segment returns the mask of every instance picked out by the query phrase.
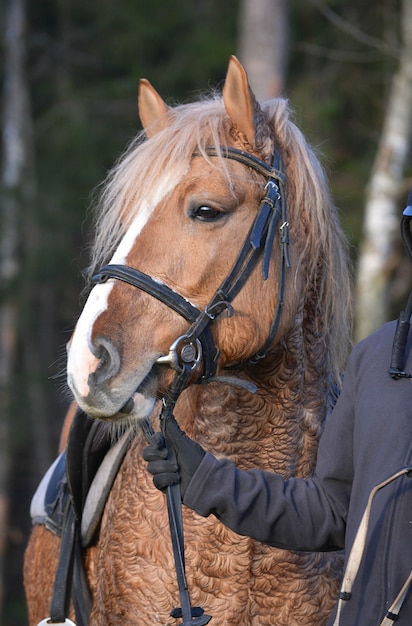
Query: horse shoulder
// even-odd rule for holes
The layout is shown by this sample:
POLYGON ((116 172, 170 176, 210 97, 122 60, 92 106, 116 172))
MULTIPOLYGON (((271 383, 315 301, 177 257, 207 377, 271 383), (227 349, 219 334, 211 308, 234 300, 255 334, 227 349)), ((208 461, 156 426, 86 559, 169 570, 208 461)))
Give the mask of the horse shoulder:
POLYGON ((50 615, 50 607, 55 574, 57 568, 60 546, 60 539, 55 535, 48 531, 44 526, 37 525, 33 527, 25 553, 23 569, 24 586, 27 600, 28 614, 28 623, 33 626, 50 615))

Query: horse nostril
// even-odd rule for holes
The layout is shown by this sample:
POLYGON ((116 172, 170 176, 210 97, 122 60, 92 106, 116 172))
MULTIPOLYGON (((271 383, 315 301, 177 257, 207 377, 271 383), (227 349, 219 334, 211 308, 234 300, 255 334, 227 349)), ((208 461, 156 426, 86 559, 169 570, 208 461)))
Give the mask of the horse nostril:
POLYGON ((93 341, 92 351, 95 357, 99 359, 99 363, 93 375, 96 384, 101 384, 117 375, 120 369, 120 355, 117 349, 110 340, 103 337, 100 337, 93 341))

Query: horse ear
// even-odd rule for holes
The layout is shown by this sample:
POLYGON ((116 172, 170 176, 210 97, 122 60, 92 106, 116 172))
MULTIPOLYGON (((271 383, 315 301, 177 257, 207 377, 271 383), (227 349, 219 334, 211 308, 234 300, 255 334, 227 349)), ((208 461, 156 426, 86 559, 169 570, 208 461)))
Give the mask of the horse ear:
POLYGON ((149 81, 145 79, 141 79, 139 83, 138 106, 140 119, 147 136, 150 137, 154 135, 166 125, 168 109, 169 108, 158 93, 154 88, 149 81))
POLYGON ((244 134, 251 147, 256 148, 255 133, 255 119, 256 107, 259 107, 254 94, 249 86, 247 74, 243 66, 235 56, 231 56, 228 67, 225 83, 223 89, 223 99, 225 108, 234 125, 244 134))

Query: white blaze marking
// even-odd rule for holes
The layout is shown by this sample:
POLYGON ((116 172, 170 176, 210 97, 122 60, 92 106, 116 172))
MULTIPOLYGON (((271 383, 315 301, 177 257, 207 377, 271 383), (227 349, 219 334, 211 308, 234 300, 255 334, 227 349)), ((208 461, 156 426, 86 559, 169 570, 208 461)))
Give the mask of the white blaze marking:
POLYGON ((89 393, 88 377, 91 372, 95 371, 99 361, 90 351, 91 339, 91 334, 94 322, 97 318, 107 307, 108 298, 113 285, 110 283, 105 283, 96 286, 92 289, 77 323, 69 348, 67 366, 68 382, 73 392, 78 393, 81 397, 86 397, 89 393))
POLYGON ((144 200, 137 215, 134 219, 120 243, 113 256, 110 263, 125 264, 128 256, 134 245, 138 236, 149 219, 155 207, 158 204, 158 200, 154 205, 144 200))
MULTIPOLYGON (((82 397, 87 397, 90 391, 88 381, 90 373, 94 372, 100 361, 91 353, 91 339, 93 327, 96 320, 107 308, 109 296, 115 282, 110 282, 97 285, 92 289, 77 323, 68 351, 68 360, 67 364, 68 382, 71 390, 82 397)), ((112 258, 110 263, 125 264, 128 256, 134 245, 138 236, 147 222, 156 207, 166 194, 170 192, 178 183, 185 172, 178 177, 171 168, 168 173, 161 178, 160 185, 154 192, 152 197, 142 203, 134 219, 119 245, 112 258)))

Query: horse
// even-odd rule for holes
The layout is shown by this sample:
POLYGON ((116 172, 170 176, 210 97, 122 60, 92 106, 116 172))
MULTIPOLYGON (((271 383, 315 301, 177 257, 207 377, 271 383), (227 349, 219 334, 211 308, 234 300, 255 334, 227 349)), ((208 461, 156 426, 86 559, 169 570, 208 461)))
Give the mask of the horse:
MULTIPOLYGON (((217 88, 193 102, 168 106, 148 80, 140 80, 138 106, 143 129, 131 142, 105 178, 96 207, 95 228, 89 271, 91 289, 68 345, 67 383, 86 420, 98 420, 115 440, 131 427, 133 434, 110 491, 93 540, 83 551, 85 570, 92 597, 89 625, 143 624, 172 626, 177 621, 169 614, 179 601, 164 493, 155 488, 141 455, 146 444, 142 422, 158 430, 160 408, 181 371, 187 373, 173 404, 173 413, 182 429, 216 456, 229 458, 241 468, 262 468, 285 477, 312 475, 319 438, 337 395, 350 342, 351 298, 348 246, 320 159, 294 121, 286 97, 259 103, 249 84, 247 73, 235 56, 230 58, 222 93, 217 88)), ((293 552, 274 548, 234 533, 212 516, 204 519, 183 506, 183 521, 187 586, 193 603, 203 607, 216 626, 284 626, 325 624, 335 602, 342 573, 342 553, 293 552)), ((41 525, 34 525, 25 554, 24 576, 30 625, 48 616, 61 539, 41 525)))

